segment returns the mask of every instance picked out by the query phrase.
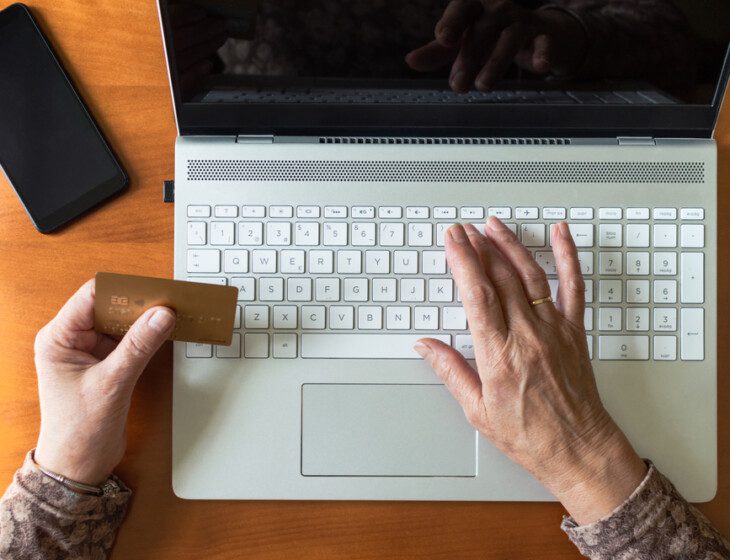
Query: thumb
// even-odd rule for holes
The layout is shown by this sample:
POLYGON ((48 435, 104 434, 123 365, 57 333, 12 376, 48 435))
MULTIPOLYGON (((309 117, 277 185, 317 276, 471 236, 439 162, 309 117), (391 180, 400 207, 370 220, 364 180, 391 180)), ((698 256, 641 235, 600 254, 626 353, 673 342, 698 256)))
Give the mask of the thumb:
POLYGON ((166 340, 175 325, 176 319, 174 312, 166 307, 152 307, 137 319, 114 350, 110 353, 105 362, 114 373, 122 378, 127 378, 132 381, 136 381, 152 357, 166 340))
POLYGON ((472 415, 480 410, 479 403, 482 397, 482 385, 477 373, 457 350, 438 340, 426 338, 419 340, 413 349, 428 362, 443 382, 452 395, 463 408, 467 418, 472 418, 472 415))

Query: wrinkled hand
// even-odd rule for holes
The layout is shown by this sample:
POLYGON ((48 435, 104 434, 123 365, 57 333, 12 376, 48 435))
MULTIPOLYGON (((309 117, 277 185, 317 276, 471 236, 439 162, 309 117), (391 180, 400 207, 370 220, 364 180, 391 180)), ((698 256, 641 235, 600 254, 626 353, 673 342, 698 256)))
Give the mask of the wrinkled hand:
POLYGON ((463 302, 475 348, 476 372, 454 348, 432 339, 425 339, 415 349, 425 357, 463 408, 470 423, 497 447, 541 481, 563 504, 579 523, 591 522, 609 513, 634 491, 644 476, 646 467, 601 403, 589 359, 584 328, 584 284, 576 249, 566 223, 557 224, 551 236, 559 280, 558 304, 546 303, 532 306, 530 302, 550 295, 550 289, 544 272, 514 234, 496 218, 489 219, 483 236, 473 225, 451 227, 446 234, 446 255, 463 302))
POLYGON ((133 390, 137 380, 151 358, 165 341, 175 324, 173 311, 163 307, 156 307, 146 311, 120 341, 94 331, 94 279, 82 286, 67 302, 52 321, 40 330, 35 341, 35 360, 38 378, 41 414, 41 428, 34 458, 42 467, 82 483, 97 485, 102 484, 121 460, 126 446, 126 421, 133 390))
POLYGON ((503 76, 513 62, 535 74, 567 75, 573 73, 580 63, 586 40, 585 33, 579 21, 569 13, 554 9, 535 10, 523 8, 511 0, 451 0, 435 28, 435 40, 406 54, 406 63, 416 71, 430 72, 451 64, 449 83, 454 91, 463 92, 475 87, 483 92, 491 89, 503 76))

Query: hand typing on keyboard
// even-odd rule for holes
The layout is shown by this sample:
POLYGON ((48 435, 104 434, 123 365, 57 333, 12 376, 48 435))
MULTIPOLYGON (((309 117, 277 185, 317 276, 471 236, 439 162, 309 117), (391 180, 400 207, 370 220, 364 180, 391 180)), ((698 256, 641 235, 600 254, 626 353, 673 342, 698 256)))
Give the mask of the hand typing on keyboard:
POLYGON ((94 280, 90 280, 75 293, 51 322, 40 330, 35 341, 35 360, 38 377, 41 415, 41 428, 34 459, 41 467, 83 484, 96 485, 103 483, 122 458, 126 445, 125 425, 133 390, 137 380, 149 361, 166 339, 175 322, 174 313, 163 307, 154 307, 143 314, 120 341, 94 331, 94 280))
POLYGON ((584 282, 575 242, 566 223, 560 223, 552 229, 553 252, 559 283, 558 305, 546 299, 551 293, 545 271, 511 231, 498 219, 490 217, 483 236, 473 225, 453 225, 445 234, 446 257, 460 293, 473 340, 476 369, 454 348, 436 339, 423 338, 415 348, 431 365, 463 408, 469 422, 497 447, 539 479, 563 504, 579 524, 590 523, 610 513, 634 491, 645 475, 646 466, 601 403, 594 378, 584 330, 584 282))
POLYGON ((464 92, 474 87, 482 91, 491 89, 506 72, 513 61, 526 70, 538 74, 566 75, 572 73, 580 64, 586 38, 580 22, 572 14, 556 9, 535 10, 523 8, 511 0, 451 0, 435 27, 435 40, 408 53, 406 63, 416 71, 433 72, 451 63, 450 85, 454 91, 464 92))

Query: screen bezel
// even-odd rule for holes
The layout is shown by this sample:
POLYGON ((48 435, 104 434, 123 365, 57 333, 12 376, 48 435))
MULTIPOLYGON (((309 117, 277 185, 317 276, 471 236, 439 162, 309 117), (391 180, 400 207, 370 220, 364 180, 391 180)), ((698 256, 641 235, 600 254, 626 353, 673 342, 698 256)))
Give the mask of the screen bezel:
POLYGON ((278 104, 225 105, 221 104, 183 103, 178 84, 178 77, 174 59, 166 0, 157 1, 178 131, 180 135, 266 135, 373 136, 574 137, 603 137, 634 136, 708 138, 712 136, 730 74, 730 44, 726 52, 717 87, 711 105, 651 106, 587 106, 502 104, 498 105, 410 105, 324 104, 320 105, 278 104))
MULTIPOLYGON (((19 20, 13 18, 25 18, 25 22, 20 22, 19 25, 30 24, 35 31, 36 35, 49 52, 60 74, 67 84, 83 113, 89 121, 100 143, 108 153, 116 171, 113 177, 98 184, 92 185, 81 195, 64 205, 45 215, 38 215, 16 187, 13 176, 8 168, 7 162, 4 163, 0 153, 0 166, 34 225, 42 233, 49 233, 66 224, 90 210, 102 202, 123 191, 128 185, 128 176, 94 119, 61 63, 57 54, 44 34, 27 6, 16 2, 0 12, 0 29, 6 25, 12 25, 19 20)), ((38 131, 39 135, 44 132, 38 131)))

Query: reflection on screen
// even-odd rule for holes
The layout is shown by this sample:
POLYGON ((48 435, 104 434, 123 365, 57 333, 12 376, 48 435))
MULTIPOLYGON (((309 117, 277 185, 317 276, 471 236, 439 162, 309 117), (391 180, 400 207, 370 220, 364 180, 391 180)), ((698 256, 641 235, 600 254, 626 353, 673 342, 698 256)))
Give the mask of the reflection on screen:
POLYGON ((179 83, 186 101, 219 102, 394 102, 479 102, 647 104, 664 103, 711 103, 730 34, 730 3, 723 0, 647 0, 639 3, 625 0, 494 1, 490 0, 279 0, 171 0, 167 6, 179 83))

